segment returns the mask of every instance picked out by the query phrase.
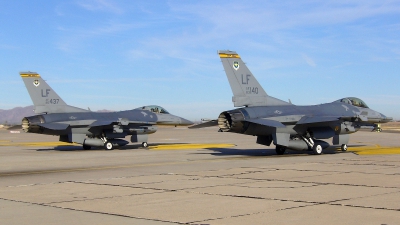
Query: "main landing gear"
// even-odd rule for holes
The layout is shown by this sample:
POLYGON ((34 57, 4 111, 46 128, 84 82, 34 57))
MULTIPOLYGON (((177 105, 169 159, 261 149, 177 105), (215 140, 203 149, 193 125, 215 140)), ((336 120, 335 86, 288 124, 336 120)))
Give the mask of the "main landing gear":
POLYGON ((322 154, 322 150, 323 150, 322 146, 318 144, 314 144, 313 149, 312 147, 313 152, 315 155, 319 155, 322 154))
MULTIPOLYGON (((102 147, 106 150, 112 150, 115 148, 119 148, 128 144, 129 144, 129 142, 123 139, 117 138, 108 138, 104 135, 98 135, 100 136, 90 137, 88 138, 83 141, 83 149, 87 150, 91 149, 92 146, 98 147, 102 147)), ((139 143, 141 142, 141 146, 145 148, 148 148, 147 137, 145 141, 143 138, 139 143)), ((136 140, 132 141, 135 142, 139 142, 136 140)))
POLYGON ((107 150, 113 150, 114 147, 112 143, 107 141, 104 145, 104 148, 107 150))
POLYGON ((317 155, 321 155, 323 150, 323 147, 319 144, 314 142, 313 138, 304 136, 301 136, 301 137, 304 141, 309 147, 310 148, 312 149, 313 153, 313 154, 317 155))
MULTIPOLYGON (((287 146, 276 144, 276 154, 279 155, 283 155, 287 149, 296 150, 307 150, 312 151, 314 155, 320 155, 323 153, 323 149, 328 148, 330 145, 326 142, 322 140, 314 139, 307 134, 307 136, 303 135, 291 136, 287 146)), ((341 146, 341 150, 342 152, 346 152, 348 148, 347 144, 342 144, 341 146)))

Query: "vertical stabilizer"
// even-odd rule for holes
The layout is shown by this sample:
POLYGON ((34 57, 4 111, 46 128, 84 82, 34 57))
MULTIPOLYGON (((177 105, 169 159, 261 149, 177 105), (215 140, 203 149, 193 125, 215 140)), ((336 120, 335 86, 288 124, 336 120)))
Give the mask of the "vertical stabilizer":
POLYGON ((227 50, 219 50, 218 53, 220 57, 229 82, 234 96, 233 96, 232 100, 235 107, 248 106, 269 106, 286 105, 290 105, 290 103, 268 96, 267 94, 247 67, 243 62, 240 57, 236 52, 227 50))
POLYGON ((35 72, 20 72, 20 75, 23 80, 31 98, 35 108, 35 113, 39 114, 42 113, 53 113, 74 112, 86 112, 87 110, 82 109, 75 107, 67 105, 51 87, 42 79, 40 75, 35 72))

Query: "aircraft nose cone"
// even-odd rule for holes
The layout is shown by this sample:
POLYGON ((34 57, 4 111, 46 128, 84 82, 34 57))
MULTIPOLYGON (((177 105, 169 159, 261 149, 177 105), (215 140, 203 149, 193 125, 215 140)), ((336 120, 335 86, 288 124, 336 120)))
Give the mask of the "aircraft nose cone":
POLYGON ((179 123, 182 125, 190 125, 195 124, 191 121, 183 118, 180 118, 181 122, 179 123))
POLYGON ((382 117, 382 122, 390 122, 394 119, 391 117, 387 117, 382 114, 381 113, 382 117))

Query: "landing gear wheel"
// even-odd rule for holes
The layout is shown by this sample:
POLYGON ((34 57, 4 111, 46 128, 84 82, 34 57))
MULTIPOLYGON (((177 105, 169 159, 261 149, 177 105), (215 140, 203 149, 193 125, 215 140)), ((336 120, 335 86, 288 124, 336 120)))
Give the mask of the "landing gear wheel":
POLYGON ((83 144, 83 149, 86 150, 90 150, 91 148, 91 146, 83 144))
POLYGON ((148 143, 147 142, 143 142, 142 145, 142 147, 147 148, 148 147, 148 143))
POLYGON ((112 143, 108 142, 107 141, 104 145, 104 148, 107 150, 112 150, 114 146, 113 145, 112 143))
POLYGON ((276 154, 279 155, 283 155, 285 153, 286 147, 284 146, 277 145, 276 148, 276 154))
POLYGON ((349 147, 345 144, 342 144, 341 146, 341 150, 344 152, 346 152, 348 148, 349 147))
POLYGON ((319 155, 322 154, 322 146, 317 144, 313 146, 313 152, 315 155, 319 155))

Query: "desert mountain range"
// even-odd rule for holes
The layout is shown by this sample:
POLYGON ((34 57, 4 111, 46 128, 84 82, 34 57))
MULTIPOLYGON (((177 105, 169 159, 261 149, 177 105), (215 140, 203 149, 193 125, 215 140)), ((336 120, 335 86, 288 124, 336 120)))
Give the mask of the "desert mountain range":
POLYGON ((29 106, 25 107, 16 107, 12 109, 6 110, 0 109, 0 124, 15 125, 19 125, 24 117, 31 116, 35 115, 33 106, 29 106))

